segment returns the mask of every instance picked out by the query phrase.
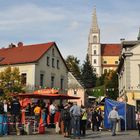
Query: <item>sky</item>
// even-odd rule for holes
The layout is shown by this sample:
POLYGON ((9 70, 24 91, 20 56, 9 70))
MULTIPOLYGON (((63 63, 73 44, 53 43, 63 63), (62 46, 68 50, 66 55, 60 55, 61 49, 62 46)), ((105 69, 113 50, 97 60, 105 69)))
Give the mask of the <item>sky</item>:
POLYGON ((88 42, 88 37, 90 29, 92 22, 92 14, 95 6, 96 10, 98 23, 100 29, 101 37, 101 43, 120 43, 120 39, 125 37, 125 40, 136 40, 138 33, 140 25, 140 0, 21 0, 23 1, 15 0, 0 0, 0 48, 7 47, 11 43, 16 44, 19 42, 23 42, 24 45, 45 43, 55 41, 63 57, 65 58, 69 55, 72 55, 80 60, 81 64, 85 60, 87 52, 88 42))

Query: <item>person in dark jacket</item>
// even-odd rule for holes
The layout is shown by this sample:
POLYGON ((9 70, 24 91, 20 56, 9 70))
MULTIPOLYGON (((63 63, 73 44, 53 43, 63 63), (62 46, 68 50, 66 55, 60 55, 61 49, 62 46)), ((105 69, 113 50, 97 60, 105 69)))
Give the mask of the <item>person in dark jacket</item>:
POLYGON ((95 109, 92 114, 92 130, 94 131, 96 131, 94 130, 99 131, 99 122, 98 124, 99 120, 99 117, 97 112, 96 111, 95 109))
POLYGON ((21 114, 21 108, 19 100, 15 97, 14 97, 12 102, 11 103, 11 113, 14 117, 14 121, 15 123, 20 120, 21 114))
POLYGON ((63 120, 64 124, 64 137, 69 137, 70 135, 70 122, 71 118, 69 109, 70 109, 68 104, 67 102, 64 106, 64 108, 61 112, 61 119, 63 120))
POLYGON ((0 113, 1 115, 4 114, 4 109, 3 104, 0 100, 0 113))

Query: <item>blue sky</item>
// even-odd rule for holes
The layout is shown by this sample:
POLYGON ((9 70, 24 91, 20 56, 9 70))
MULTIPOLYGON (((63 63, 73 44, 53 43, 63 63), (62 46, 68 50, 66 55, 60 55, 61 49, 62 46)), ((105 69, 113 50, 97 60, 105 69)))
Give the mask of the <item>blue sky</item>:
POLYGON ((22 41, 25 45, 29 44, 44 43, 52 41, 55 41, 64 58, 65 58, 69 55, 73 55, 82 61, 84 60, 87 52, 88 40, 88 36, 91 25, 94 6, 96 7, 98 22, 101 34, 101 43, 120 43, 120 38, 124 38, 127 40, 136 40, 138 32, 140 25, 140 0, 21 0, 23 1, 15 0, 0 0, 1 4, 0 5, 0 47, 7 47, 11 43, 17 44, 18 42, 22 41))

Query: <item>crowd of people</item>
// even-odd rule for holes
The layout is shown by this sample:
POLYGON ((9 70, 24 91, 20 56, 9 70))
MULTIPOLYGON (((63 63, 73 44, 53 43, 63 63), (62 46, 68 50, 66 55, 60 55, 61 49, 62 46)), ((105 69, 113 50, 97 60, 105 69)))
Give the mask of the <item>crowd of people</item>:
POLYGON ((35 127, 37 129, 39 128, 39 124, 42 123, 45 127, 50 128, 48 127, 55 128, 56 133, 63 133, 65 138, 66 137, 70 137, 70 136, 79 138, 81 136, 85 136, 86 134, 86 129, 92 128, 93 131, 99 131, 101 128, 103 117, 102 111, 100 109, 96 111, 95 107, 91 108, 86 108, 83 106, 78 106, 76 102, 71 102, 58 105, 54 102, 45 103, 43 100, 39 100, 35 103, 28 103, 28 105, 27 106, 23 108, 20 103, 18 99, 19 98, 13 97, 12 101, 5 101, 7 100, 0 101, 0 118, 2 118, 0 124, 0 134, 2 135, 6 135, 10 133, 8 128, 10 124, 8 121, 8 116, 12 116, 12 125, 15 124, 15 129, 17 129, 17 127, 16 123, 20 124, 24 123, 22 121, 22 111, 24 108, 25 112, 25 116, 32 116, 34 117, 35 127), (5 130, 2 130, 2 124, 6 124, 7 123, 5 130))
MULTIPOLYGON (((43 127, 50 128, 54 128, 56 133, 63 134, 65 138, 66 137, 76 138, 80 139, 81 136, 86 136, 86 129, 90 129, 94 131, 101 131, 103 127, 103 119, 104 114, 103 110, 100 109, 102 108, 97 108, 97 106, 88 107, 88 108, 82 105, 81 106, 77 105, 77 102, 67 102, 63 104, 56 104, 56 102, 51 101, 46 103, 42 100, 38 100, 37 102, 33 103, 28 103, 28 105, 27 106, 23 108, 19 102, 18 98, 14 97, 11 102, 9 101, 4 100, 0 102, 0 133, 1 135, 5 135, 9 134, 10 129, 8 129, 9 125, 8 120, 8 116, 12 116, 13 120, 12 121, 12 125, 15 124, 15 129, 18 130, 19 125, 16 125, 17 123, 20 124, 26 123, 22 121, 22 111, 24 108, 25 112, 25 115, 28 116, 33 117, 36 130, 38 130, 41 123, 42 125, 43 123, 43 127)), ((116 107, 113 107, 112 111, 110 111, 108 118, 111 124, 112 136, 116 136, 116 126, 118 119, 119 121, 119 116, 116 107)), ((140 136, 140 113, 137 113, 136 118, 139 134, 140 136)))

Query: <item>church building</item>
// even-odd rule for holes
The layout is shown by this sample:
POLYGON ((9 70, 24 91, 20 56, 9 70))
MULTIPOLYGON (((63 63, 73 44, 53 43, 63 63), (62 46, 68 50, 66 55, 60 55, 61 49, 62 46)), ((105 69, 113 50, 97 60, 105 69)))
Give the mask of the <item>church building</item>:
POLYGON ((121 44, 113 44, 115 43, 105 44, 107 43, 102 44, 100 41, 100 30, 98 25, 96 13, 96 9, 95 8, 92 17, 92 26, 91 26, 89 35, 88 40, 88 54, 89 60, 94 69, 94 70, 98 77, 102 75, 104 73, 109 71, 110 70, 116 70, 118 65, 120 53, 121 51, 121 44))

